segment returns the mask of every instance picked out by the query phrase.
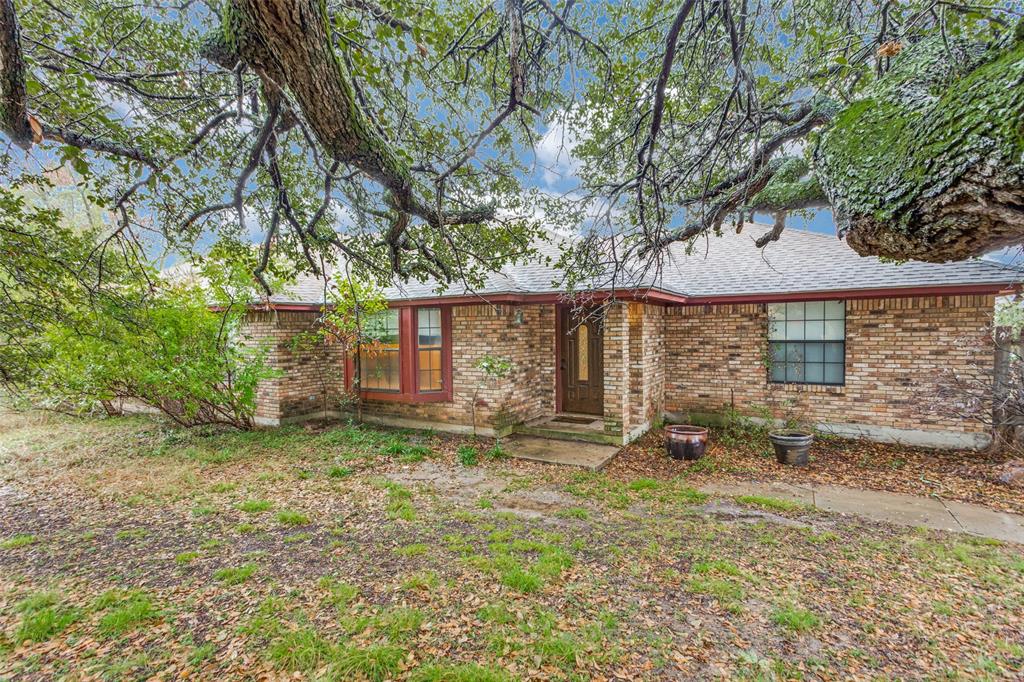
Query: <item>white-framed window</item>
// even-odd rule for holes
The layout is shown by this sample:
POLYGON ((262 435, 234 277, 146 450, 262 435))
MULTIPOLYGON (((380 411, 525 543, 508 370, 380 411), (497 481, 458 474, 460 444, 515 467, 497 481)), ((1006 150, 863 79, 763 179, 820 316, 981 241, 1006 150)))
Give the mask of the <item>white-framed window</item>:
POLYGON ((770 353, 769 377, 772 382, 806 384, 841 385, 845 384, 845 301, 817 301, 813 302, 793 302, 768 304, 768 337, 770 353))

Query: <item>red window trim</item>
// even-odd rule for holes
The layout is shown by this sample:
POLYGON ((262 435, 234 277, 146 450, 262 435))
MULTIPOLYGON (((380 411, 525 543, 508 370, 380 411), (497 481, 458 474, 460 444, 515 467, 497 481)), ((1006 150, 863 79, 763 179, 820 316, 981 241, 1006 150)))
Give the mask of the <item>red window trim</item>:
MULTIPOLYGON (((400 390, 395 392, 360 390, 360 396, 363 400, 387 402, 415 403, 426 402, 448 402, 452 400, 452 350, 451 327, 451 306, 435 305, 425 305, 407 306, 392 305, 388 307, 399 310, 399 352, 400 374, 399 380, 400 390), (418 386, 417 311, 421 308, 439 308, 441 316, 442 336, 441 354, 442 358, 442 391, 420 392, 418 386)), ((346 362, 345 375, 346 388, 351 390, 354 374, 354 360, 350 355, 346 362)))

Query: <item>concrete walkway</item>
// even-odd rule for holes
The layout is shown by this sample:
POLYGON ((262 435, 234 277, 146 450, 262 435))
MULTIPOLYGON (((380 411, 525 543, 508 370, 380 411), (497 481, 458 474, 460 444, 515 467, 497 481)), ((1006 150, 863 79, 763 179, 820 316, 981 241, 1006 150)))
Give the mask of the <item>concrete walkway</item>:
POLYGON ((754 482, 743 483, 723 482, 701 486, 707 492, 731 496, 752 495, 771 497, 798 502, 827 511, 852 514, 871 519, 902 525, 952 531, 1024 544, 1024 516, 997 511, 978 505, 896 493, 817 484, 758 483, 754 482))

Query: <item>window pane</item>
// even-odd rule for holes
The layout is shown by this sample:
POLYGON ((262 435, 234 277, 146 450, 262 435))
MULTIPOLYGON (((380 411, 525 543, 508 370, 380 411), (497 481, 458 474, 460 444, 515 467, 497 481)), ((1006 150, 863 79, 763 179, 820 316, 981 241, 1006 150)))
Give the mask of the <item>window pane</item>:
POLYGON ((396 392, 400 390, 399 355, 397 349, 392 350, 388 349, 382 350, 367 349, 363 353, 360 364, 361 368, 360 385, 365 390, 396 392))
POLYGON ((441 391, 443 387, 442 382, 442 341, 441 312, 439 308, 419 308, 417 312, 417 361, 418 371, 417 384, 419 392, 441 391))
POLYGON ((773 340, 777 339, 782 340, 785 338, 785 323, 781 320, 771 320, 769 323, 769 339, 773 340))
POLYGON ((589 376, 589 330, 587 324, 583 324, 579 326, 577 334, 577 353, 578 357, 577 364, 577 379, 580 381, 587 381, 589 376))
POLYGON ((801 319, 796 321, 786 321, 786 340, 804 340, 804 323, 801 319))
POLYGON ((370 315, 364 325, 365 334, 369 339, 386 344, 398 344, 399 312, 397 309, 391 309, 370 315))
POLYGON ((841 363, 845 361, 844 354, 844 343, 826 343, 824 346, 824 360, 827 362, 837 362, 841 363))
POLYGON ((418 353, 419 372, 418 387, 421 392, 438 391, 442 390, 441 353, 441 349, 433 349, 425 350, 421 349, 418 353))
POLYGON ((807 302, 805 308, 805 319, 810 320, 819 320, 824 319, 824 302, 819 301, 817 302, 807 302))
POLYGON ((788 343, 786 349, 786 361, 790 363, 802 363, 804 359, 803 352, 803 344, 799 343, 788 343))
POLYGON ((400 391, 399 318, 399 311, 395 308, 371 315, 366 321, 364 328, 368 341, 361 350, 360 365, 360 385, 363 390, 396 392, 400 391))
POLYGON ((824 329, 826 322, 819 320, 809 320, 805 322, 805 329, 806 339, 818 341, 824 339, 824 329))
POLYGON ((440 309, 434 308, 426 308, 417 310, 418 318, 418 343, 419 347, 441 347, 441 334, 440 309))
POLYGON ((800 320, 804 319, 805 304, 802 302, 798 302, 794 303, 786 303, 786 321, 800 320))
POLYGON ((785 343, 772 343, 771 348, 772 358, 773 362, 785 362, 785 343))
POLYGON ((845 301, 824 301, 825 317, 827 319, 844 319, 845 315, 845 301))
POLYGON ((805 364, 805 381, 809 383, 822 383, 824 375, 824 367, 822 363, 815 363, 809 362, 805 364))
POLYGON ((775 382, 784 382, 786 378, 786 365, 783 361, 778 363, 773 363, 771 370, 771 380, 775 382))
POLYGON ((828 340, 845 340, 845 325, 843 320, 827 320, 824 324, 824 338, 828 340))
POLYGON ((834 384, 842 384, 844 381, 844 368, 842 364, 825 363, 824 368, 824 379, 825 383, 834 384))
POLYGON ((785 320, 785 310, 786 304, 782 303, 774 303, 768 305, 768 315, 770 320, 785 320))
POLYGON ((817 343, 807 343, 805 346, 805 360, 808 362, 823 362, 823 352, 824 354, 823 344, 817 343))
POLYGON ((801 363, 787 363, 786 381, 801 383, 804 381, 804 365, 801 363))

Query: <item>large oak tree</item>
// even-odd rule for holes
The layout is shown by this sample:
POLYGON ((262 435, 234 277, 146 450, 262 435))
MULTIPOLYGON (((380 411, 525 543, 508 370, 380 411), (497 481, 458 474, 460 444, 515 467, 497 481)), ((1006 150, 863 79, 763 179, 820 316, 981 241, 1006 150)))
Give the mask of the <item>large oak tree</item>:
POLYGON ((205 234, 242 244, 258 233, 264 249, 252 267, 259 281, 281 263, 318 272, 338 249, 363 276, 477 281, 481 273, 527 253, 538 213, 559 226, 585 225, 618 240, 591 239, 572 258, 591 265, 655 264, 663 248, 759 212, 776 216, 776 239, 791 212, 822 207, 832 208, 840 232, 860 253, 938 261, 962 258, 1021 241, 1024 229, 1024 43, 1014 3, 970 4, 941 0, 836 3, 830 0, 697 0, 621 2, 534 0, 246 0, 119 3, 108 0, 0 0, 0 125, 21 152, 9 154, 3 170, 12 184, 58 163, 72 164, 91 193, 116 219, 110 239, 129 242, 153 228, 178 249, 187 249, 205 234), (571 131, 581 186, 564 198, 524 189, 540 133, 554 122, 571 131))

